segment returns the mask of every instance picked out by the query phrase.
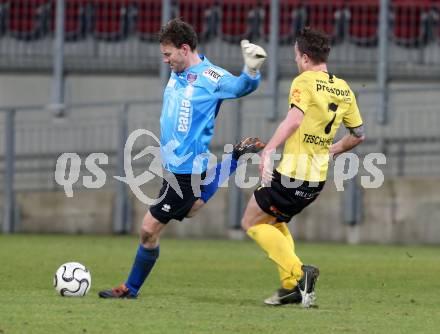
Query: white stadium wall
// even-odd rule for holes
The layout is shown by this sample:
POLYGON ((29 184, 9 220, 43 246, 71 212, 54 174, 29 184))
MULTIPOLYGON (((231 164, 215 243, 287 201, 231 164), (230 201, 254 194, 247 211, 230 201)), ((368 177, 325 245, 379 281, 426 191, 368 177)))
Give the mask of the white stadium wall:
MULTIPOLYGON (((289 226, 298 240, 358 243, 403 244, 440 244, 440 225, 437 220, 440 215, 440 194, 438 190, 440 186, 440 180, 402 179, 396 178, 391 180, 386 180, 385 184, 379 189, 363 191, 363 218, 360 224, 354 226, 344 225, 342 217, 342 193, 337 192, 333 182, 328 182, 319 198, 292 221, 289 226)), ((22 232, 33 233, 108 234, 112 232, 112 223, 115 195, 112 190, 85 190, 77 192, 73 198, 67 198, 63 192, 36 192, 20 193, 17 197, 20 217, 18 229, 22 232)), ((196 217, 179 222, 171 222, 166 232, 167 236, 198 238, 227 238, 231 236, 230 224, 227 212, 227 189, 221 189, 196 217)), ((133 210, 133 223, 132 233, 137 233, 148 206, 132 198, 133 210)), ((246 237, 241 233, 233 233, 234 237, 246 237)), ((159 184, 155 184, 152 189, 159 190, 159 184)), ((247 191, 246 198, 251 194, 247 191)))

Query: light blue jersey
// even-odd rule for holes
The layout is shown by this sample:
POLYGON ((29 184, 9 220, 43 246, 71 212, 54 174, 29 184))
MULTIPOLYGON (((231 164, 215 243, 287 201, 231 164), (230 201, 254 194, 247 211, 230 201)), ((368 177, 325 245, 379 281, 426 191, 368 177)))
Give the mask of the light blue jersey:
POLYGON ((209 147, 214 131, 215 119, 219 111, 221 103, 224 99, 238 98, 254 91, 258 87, 260 80, 260 74, 255 79, 244 73, 237 77, 219 67, 214 65, 206 58, 202 56, 202 62, 189 68, 183 72, 179 73, 172 72, 164 92, 162 112, 160 121, 161 127, 161 151, 165 169, 176 174, 201 174, 207 169, 207 159, 200 159, 201 155, 209 153, 209 147))

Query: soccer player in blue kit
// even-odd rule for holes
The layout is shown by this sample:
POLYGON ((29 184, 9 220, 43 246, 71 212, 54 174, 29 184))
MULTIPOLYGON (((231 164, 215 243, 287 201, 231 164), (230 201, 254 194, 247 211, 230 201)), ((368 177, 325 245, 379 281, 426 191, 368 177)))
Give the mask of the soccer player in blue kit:
POLYGON ((245 153, 256 153, 264 147, 263 143, 256 138, 248 138, 235 146, 230 158, 222 161, 212 171, 214 176, 211 183, 200 186, 200 196, 194 195, 192 183, 195 175, 201 180, 206 176, 208 160, 204 158, 209 151, 209 145, 213 136, 215 120, 222 101, 226 99, 240 98, 256 90, 260 82, 260 69, 267 56, 261 47, 243 40, 241 45, 244 62, 244 68, 240 76, 235 76, 224 69, 212 64, 208 59, 197 52, 197 35, 192 27, 179 19, 173 19, 163 26, 159 34, 160 48, 164 62, 168 64, 172 72, 164 92, 162 112, 160 120, 161 128, 161 150, 164 167, 169 177, 164 177, 162 187, 159 194, 159 201, 151 206, 144 218, 140 233, 140 242, 130 274, 126 282, 113 289, 100 291, 99 296, 103 298, 136 298, 142 285, 154 266, 159 254, 159 239, 161 233, 171 219, 181 220, 187 217, 192 217, 214 194, 225 179, 236 170, 239 156, 245 153), (228 173, 221 172, 226 169, 228 173), (178 186, 179 194, 175 182, 178 186))

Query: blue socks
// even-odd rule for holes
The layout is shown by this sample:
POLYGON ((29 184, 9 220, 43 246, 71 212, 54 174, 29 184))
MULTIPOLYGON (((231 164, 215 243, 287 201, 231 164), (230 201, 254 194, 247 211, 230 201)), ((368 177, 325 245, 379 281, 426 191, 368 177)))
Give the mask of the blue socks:
POLYGON ((206 178, 204 178, 208 180, 212 178, 213 173, 215 173, 213 179, 211 183, 205 185, 201 193, 201 198, 206 204, 210 198, 215 194, 221 184, 222 185, 227 178, 236 171, 238 164, 238 160, 234 159, 231 154, 215 167, 207 171, 206 178))
MULTIPOLYGON (((152 249, 147 249, 141 244, 140 244, 137 251, 131 271, 125 285, 133 295, 137 295, 141 287, 151 271, 156 262, 156 261, 159 256, 159 246, 152 249)), ((234 159, 231 154, 215 167, 207 171, 206 179, 208 180, 213 179, 210 183, 204 186, 201 194, 201 198, 205 203, 215 194, 218 189, 229 177, 229 176, 235 172, 238 166, 238 160, 234 159)))
MULTIPOLYGON (((141 243, 138 248, 132 268, 128 278, 125 283, 126 287, 130 290, 133 295, 137 295, 141 287, 154 266, 159 255, 159 246, 152 249, 147 249, 141 243)), ((238 166, 238 160, 234 159, 231 154, 215 167, 207 171, 207 180, 213 178, 211 182, 203 187, 203 191, 201 193, 201 198, 205 203, 215 194, 218 189, 229 177, 229 176, 235 172, 238 166)))
POLYGON ((125 284, 128 289, 130 290, 133 295, 137 295, 139 290, 155 264, 157 259, 159 255, 159 246, 155 247, 157 248, 149 249, 145 248, 141 243, 138 248, 132 268, 129 276, 125 284))

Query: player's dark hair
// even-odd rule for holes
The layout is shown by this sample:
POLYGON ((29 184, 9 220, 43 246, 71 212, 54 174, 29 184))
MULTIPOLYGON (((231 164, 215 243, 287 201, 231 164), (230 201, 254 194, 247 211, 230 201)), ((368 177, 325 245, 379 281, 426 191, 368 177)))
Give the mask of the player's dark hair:
POLYGON ((193 52, 197 46, 197 35, 194 30, 192 26, 178 18, 176 18, 171 20, 166 24, 162 27, 158 34, 158 39, 161 44, 172 44, 179 49, 183 44, 188 44, 193 52))
POLYGON ((306 28, 301 29, 296 39, 297 47, 301 54, 306 54, 315 64, 326 63, 330 52, 330 43, 328 35, 321 31, 313 29, 309 27, 304 27, 306 28))

